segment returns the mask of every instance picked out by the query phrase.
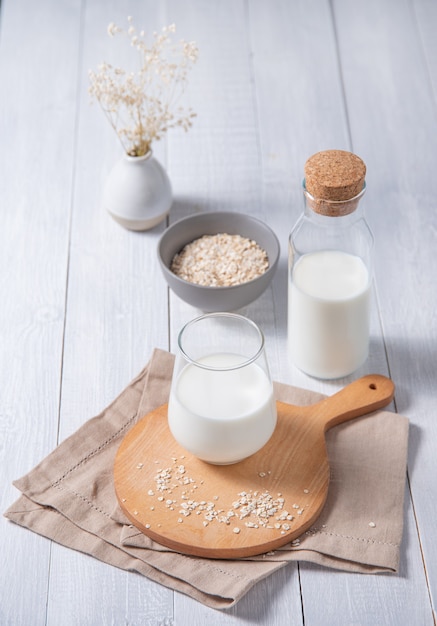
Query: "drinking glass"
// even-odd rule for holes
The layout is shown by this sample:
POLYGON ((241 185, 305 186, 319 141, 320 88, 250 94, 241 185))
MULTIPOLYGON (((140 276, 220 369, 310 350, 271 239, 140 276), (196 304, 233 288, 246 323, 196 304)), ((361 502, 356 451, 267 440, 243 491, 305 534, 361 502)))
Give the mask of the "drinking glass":
POLYGON ((168 421, 170 430, 177 442, 186 450, 202 460, 215 464, 230 464, 238 462, 257 452, 267 443, 275 429, 277 417, 273 388, 265 352, 263 333, 253 321, 235 313, 209 313, 201 316, 187 323, 180 331, 168 407, 168 421))

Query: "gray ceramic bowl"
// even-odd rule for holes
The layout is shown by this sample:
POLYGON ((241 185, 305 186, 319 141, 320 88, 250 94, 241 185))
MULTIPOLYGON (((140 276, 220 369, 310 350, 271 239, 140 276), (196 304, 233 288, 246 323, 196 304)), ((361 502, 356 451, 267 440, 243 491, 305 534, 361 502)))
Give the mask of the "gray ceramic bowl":
POLYGON ((158 256, 165 279, 174 293, 183 300, 205 312, 220 311, 234 311, 252 302, 263 293, 271 281, 276 269, 279 258, 280 248, 278 240, 271 228, 261 221, 246 214, 231 212, 205 212, 186 217, 176 222, 166 229, 158 242, 158 256), (267 252, 269 260, 269 269, 258 278, 242 284, 226 287, 201 286, 187 281, 178 277, 169 269, 173 258, 186 244, 204 235, 214 235, 219 233, 236 234, 252 239, 267 252))

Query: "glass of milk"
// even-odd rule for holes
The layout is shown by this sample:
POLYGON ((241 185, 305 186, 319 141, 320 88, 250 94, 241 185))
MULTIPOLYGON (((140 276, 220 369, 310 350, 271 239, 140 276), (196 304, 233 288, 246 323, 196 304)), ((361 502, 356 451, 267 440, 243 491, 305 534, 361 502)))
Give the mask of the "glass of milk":
POLYGON ((220 312, 202 315, 186 324, 180 331, 168 407, 168 421, 170 430, 177 442, 190 453, 207 462, 215 464, 230 464, 238 462, 257 452, 267 443, 274 431, 277 419, 276 404, 265 352, 263 333, 254 322, 240 315, 220 312))

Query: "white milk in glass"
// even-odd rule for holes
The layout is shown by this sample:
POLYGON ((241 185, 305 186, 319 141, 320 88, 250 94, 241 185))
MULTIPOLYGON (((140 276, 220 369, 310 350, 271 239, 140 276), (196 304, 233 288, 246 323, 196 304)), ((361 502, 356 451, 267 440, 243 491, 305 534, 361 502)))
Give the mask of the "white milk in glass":
MULTIPOLYGON (((179 375, 170 395, 168 413, 169 427, 176 440, 187 450, 199 458, 212 463, 224 464, 236 462, 258 451, 270 439, 276 425, 276 406, 271 382, 262 368, 255 363, 250 363, 240 368, 224 370, 207 369, 188 363, 179 375)), ((236 354, 223 353, 211 355, 198 359, 200 364, 217 368, 230 368, 245 362, 245 358, 236 354)))
POLYGON ((292 360, 300 369, 311 376, 328 379, 336 378, 348 375, 364 363, 368 354, 369 329, 370 289, 369 273, 363 261, 357 256, 339 251, 328 250, 303 255, 295 264, 289 286, 288 319, 289 347, 292 360))

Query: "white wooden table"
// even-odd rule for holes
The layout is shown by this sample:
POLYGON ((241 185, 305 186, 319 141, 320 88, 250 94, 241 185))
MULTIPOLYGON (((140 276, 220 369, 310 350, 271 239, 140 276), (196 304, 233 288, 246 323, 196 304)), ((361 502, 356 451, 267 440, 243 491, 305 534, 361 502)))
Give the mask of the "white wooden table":
POLYGON ((101 208, 101 193, 106 174, 121 154, 118 142, 97 107, 89 104, 87 71, 111 56, 111 41, 105 32, 109 21, 123 23, 128 15, 152 31, 175 21, 180 37, 197 40, 202 55, 190 79, 189 101, 199 116, 189 134, 173 132, 154 149, 172 179, 175 196, 169 222, 199 210, 225 209, 248 212, 270 223, 280 238, 283 256, 272 286, 260 299, 241 311, 260 325, 265 333, 272 376, 277 380, 330 394, 360 374, 374 372, 392 376, 397 388, 394 409, 411 419, 404 536, 399 575, 353 575, 304 564, 291 564, 257 585, 231 610, 220 613, 135 574, 125 572, 53 543, 1 518, 0 539, 0 624, 14 626, 123 624, 193 626, 249 623, 269 626, 394 625, 430 626, 436 623, 437 583, 437 417, 436 413, 437 307, 436 282, 437 216, 437 1, 429 0, 165 0, 1 0, 0 47, 0 407, 1 511, 5 510, 19 495, 10 482, 27 472, 67 436, 109 403, 147 362, 154 347, 173 350, 179 328, 199 312, 169 293, 157 264, 156 245, 166 223, 143 235, 122 230, 101 208), (326 148, 351 149, 368 163, 366 212, 377 240, 376 285, 370 359, 355 377, 325 384, 305 376, 289 365, 286 350, 286 278, 288 233, 303 207, 300 186, 305 158, 326 148))

